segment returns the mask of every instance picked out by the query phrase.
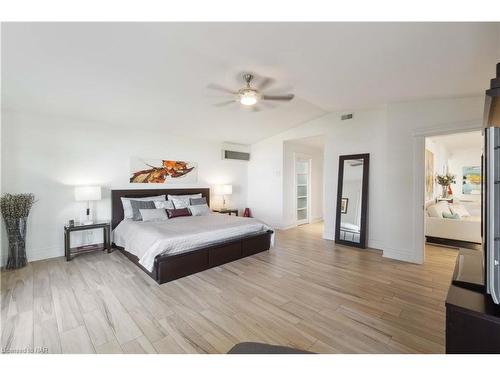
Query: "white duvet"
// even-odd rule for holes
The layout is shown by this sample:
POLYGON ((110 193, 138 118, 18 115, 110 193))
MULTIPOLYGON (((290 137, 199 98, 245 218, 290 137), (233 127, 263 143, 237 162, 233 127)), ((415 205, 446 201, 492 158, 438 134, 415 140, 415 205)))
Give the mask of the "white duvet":
POLYGON ((230 239, 246 235, 267 231, 271 228, 255 219, 213 213, 206 216, 195 216, 179 217, 159 222, 145 222, 128 219, 123 220, 113 231, 113 242, 139 258, 139 263, 149 271, 153 270, 155 256, 162 254, 173 254, 195 249, 214 244, 230 239))

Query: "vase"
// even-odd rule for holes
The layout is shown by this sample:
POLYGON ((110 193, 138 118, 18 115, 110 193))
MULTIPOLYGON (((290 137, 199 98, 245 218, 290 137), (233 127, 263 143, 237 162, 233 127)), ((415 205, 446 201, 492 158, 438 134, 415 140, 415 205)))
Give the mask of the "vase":
POLYGON ((448 186, 442 185, 442 198, 447 198, 448 196, 448 186))
POLYGON ((6 269, 16 269, 24 267, 27 263, 26 250, 26 237, 27 217, 24 217, 16 219, 5 219, 6 229, 8 235, 9 249, 8 257, 6 267, 6 269))

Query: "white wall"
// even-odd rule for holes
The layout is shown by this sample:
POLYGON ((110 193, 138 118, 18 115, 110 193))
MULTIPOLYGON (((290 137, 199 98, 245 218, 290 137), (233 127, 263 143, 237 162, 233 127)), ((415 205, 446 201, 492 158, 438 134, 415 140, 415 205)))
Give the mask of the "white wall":
POLYGON ((472 97, 401 102, 388 104, 385 108, 355 112, 352 120, 340 121, 340 113, 331 113, 253 145, 252 150, 253 159, 249 166, 249 203, 256 217, 266 219, 277 227, 284 226, 283 210, 278 203, 283 201, 282 168, 283 141, 319 135, 325 136, 324 173, 324 239, 334 239, 338 160, 339 155, 361 153, 370 153, 370 175, 368 205, 368 246, 383 250, 384 256, 417 263, 422 262, 423 246, 418 245, 417 233, 421 230, 423 240, 423 216, 424 197, 416 194, 421 187, 415 177, 415 164, 421 163, 419 171, 423 169, 423 160, 418 159, 424 148, 424 139, 420 135, 430 133, 436 135, 443 131, 462 131, 482 124, 484 97, 472 97), (418 149, 420 136, 422 150, 418 149))
POLYGON ((311 158, 310 204, 310 218, 311 222, 316 222, 321 220, 323 216, 323 149, 312 147, 292 142, 284 142, 283 153, 284 151, 283 162, 283 219, 282 226, 286 228, 295 226, 296 222, 296 202, 295 204, 296 196, 295 165, 295 154, 299 154, 311 158))
MULTIPOLYGON (((247 162, 221 160, 221 144, 193 138, 172 136, 166 132, 153 132, 141 130, 140 123, 135 131, 108 124, 84 122, 66 118, 8 112, 2 112, 2 191, 12 193, 31 192, 35 194, 37 201, 30 215, 27 245, 28 260, 33 260, 63 255, 63 225, 70 219, 79 217, 86 204, 74 202, 74 185, 94 184, 103 186, 103 200, 97 203, 95 212, 97 219, 110 220, 110 189, 121 188, 164 188, 168 186, 183 187, 207 187, 223 183, 233 183, 233 194, 228 205, 241 209, 247 206, 247 162), (165 184, 160 185, 128 183, 130 156, 155 159, 168 158, 198 162, 198 183, 194 185, 165 184)), ((211 205, 218 206, 220 199, 213 197, 211 205)))

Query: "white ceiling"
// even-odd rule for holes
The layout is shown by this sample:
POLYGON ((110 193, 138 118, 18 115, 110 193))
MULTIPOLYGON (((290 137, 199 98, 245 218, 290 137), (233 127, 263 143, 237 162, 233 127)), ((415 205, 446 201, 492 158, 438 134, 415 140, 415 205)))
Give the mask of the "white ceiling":
POLYGON ((472 131, 474 132, 469 132, 452 134, 440 136, 429 137, 429 139, 435 142, 435 143, 442 144, 449 153, 452 154, 456 151, 472 149, 482 149, 483 145, 483 137, 481 131, 472 131))
POLYGON ((4 108, 52 114, 122 126, 149 129, 165 129, 175 134, 187 134, 214 140, 252 143, 295 126, 330 111, 376 107, 388 102, 421 98, 470 95, 482 93, 494 74, 494 64, 500 60, 500 27, 497 23, 188 23, 3 23, 2 28, 2 101, 4 108), (279 103, 275 108, 254 112, 242 110, 239 106, 218 108, 211 104, 225 100, 206 87, 212 82, 234 89, 240 88, 239 73, 247 70, 276 79, 271 91, 296 93, 296 98, 291 103, 279 103))

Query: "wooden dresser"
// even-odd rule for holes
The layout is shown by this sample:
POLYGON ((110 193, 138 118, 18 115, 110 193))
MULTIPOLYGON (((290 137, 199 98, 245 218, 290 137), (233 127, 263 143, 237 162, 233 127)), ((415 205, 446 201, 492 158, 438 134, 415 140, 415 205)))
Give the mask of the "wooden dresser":
POLYGON ((500 305, 494 304, 490 296, 484 293, 467 289, 453 285, 450 286, 446 301, 446 354, 453 354, 484 353, 500 353, 500 305))

